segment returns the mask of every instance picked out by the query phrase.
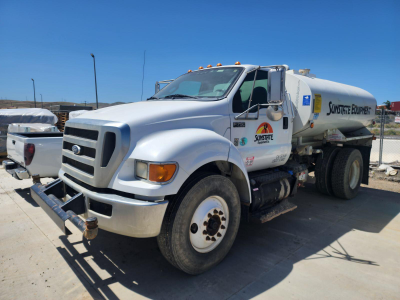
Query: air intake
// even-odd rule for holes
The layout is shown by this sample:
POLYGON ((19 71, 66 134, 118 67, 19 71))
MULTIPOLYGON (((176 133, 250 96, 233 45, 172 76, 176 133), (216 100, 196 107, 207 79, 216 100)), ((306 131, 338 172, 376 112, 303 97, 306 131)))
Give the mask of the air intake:
POLYGON ((110 160, 115 149, 116 141, 116 134, 112 132, 106 132, 104 138, 103 148, 102 155, 101 167, 107 167, 108 164, 110 160))

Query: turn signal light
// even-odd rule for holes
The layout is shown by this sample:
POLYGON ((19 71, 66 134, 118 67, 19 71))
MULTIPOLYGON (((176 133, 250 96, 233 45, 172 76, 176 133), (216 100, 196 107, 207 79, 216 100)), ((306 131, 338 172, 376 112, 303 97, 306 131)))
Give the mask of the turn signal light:
POLYGON ((201 65, 199 68, 200 69, 204 69, 201 65))
POLYGON ((172 178, 175 173, 176 169, 176 165, 174 164, 150 164, 149 171, 149 180, 155 182, 167 182, 172 179, 172 178))
POLYGON ((242 64, 238 61, 234 64, 236 65, 240 65, 242 64))
POLYGON ((222 66, 222 64, 221 63, 217 63, 216 67, 217 66, 222 66))

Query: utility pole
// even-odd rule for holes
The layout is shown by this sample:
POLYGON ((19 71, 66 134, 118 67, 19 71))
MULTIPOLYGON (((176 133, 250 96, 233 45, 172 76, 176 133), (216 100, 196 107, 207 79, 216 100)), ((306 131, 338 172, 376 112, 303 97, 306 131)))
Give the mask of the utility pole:
POLYGON ((30 79, 33 81, 34 96, 34 106, 36 109, 36 103, 35 88, 35 82, 33 78, 30 79))
POLYGON ((95 57, 93 53, 89 54, 93 57, 94 69, 95 84, 96 98, 96 107, 98 110, 98 100, 97 85, 96 70, 95 61, 95 57))
POLYGON ((142 81, 142 89, 141 96, 141 100, 142 102, 143 92, 144 76, 145 74, 145 59, 146 49, 144 52, 144 59, 143 66, 142 81))
POLYGON ((43 109, 43 103, 42 94, 40 94, 41 98, 42 107, 43 109))
POLYGON ((86 102, 88 101, 84 101, 85 105, 86 108, 86 102))

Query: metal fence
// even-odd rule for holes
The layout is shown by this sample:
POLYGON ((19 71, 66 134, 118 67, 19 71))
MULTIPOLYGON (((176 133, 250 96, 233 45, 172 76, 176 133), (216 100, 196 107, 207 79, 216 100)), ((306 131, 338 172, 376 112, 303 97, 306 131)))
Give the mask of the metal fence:
POLYGON ((400 122, 398 123, 395 121, 400 121, 400 116, 396 116, 392 114, 388 114, 385 110, 378 110, 376 116, 374 125, 370 125, 368 129, 376 136, 376 140, 373 142, 371 154, 371 163, 377 163, 378 165, 385 164, 393 166, 400 166, 400 122))

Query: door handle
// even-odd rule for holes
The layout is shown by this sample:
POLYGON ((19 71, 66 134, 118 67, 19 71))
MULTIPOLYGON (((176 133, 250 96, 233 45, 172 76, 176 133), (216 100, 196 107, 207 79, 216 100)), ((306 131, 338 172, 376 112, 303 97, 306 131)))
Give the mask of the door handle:
POLYGON ((15 146, 16 141, 15 143, 15 140, 12 140, 12 142, 15 146))

